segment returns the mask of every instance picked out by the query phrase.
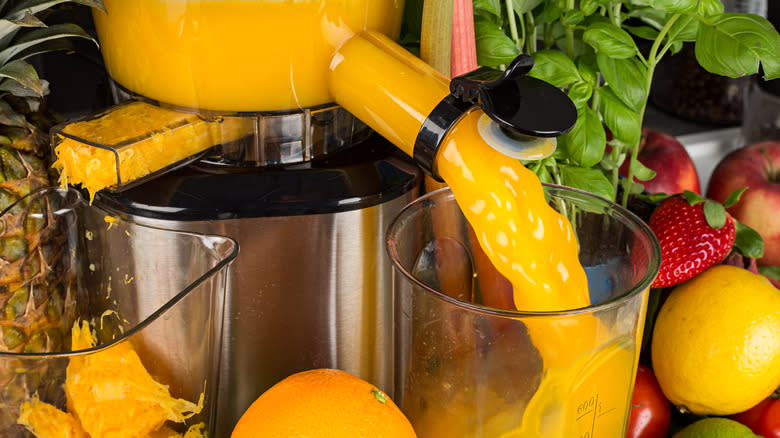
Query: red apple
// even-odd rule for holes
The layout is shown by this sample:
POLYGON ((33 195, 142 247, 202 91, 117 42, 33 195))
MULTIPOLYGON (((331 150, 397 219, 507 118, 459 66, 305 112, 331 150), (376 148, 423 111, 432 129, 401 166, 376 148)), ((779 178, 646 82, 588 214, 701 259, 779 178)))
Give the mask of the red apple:
MULTIPOLYGON (((650 129, 644 128, 639 148, 638 160, 643 164, 656 172, 655 177, 647 181, 636 181, 642 183, 648 192, 653 193, 661 192, 670 194, 679 193, 687 190, 700 194, 701 190, 698 174, 692 159, 683 145, 677 139, 670 135, 650 129)), ((627 158, 619 170, 620 175, 627 176, 628 172, 629 158, 627 158)))
POLYGON ((743 147, 728 154, 720 161, 713 171, 708 188, 707 197, 722 203, 733 191, 742 187, 747 187, 739 202, 727 210, 738 221, 756 230, 761 236, 764 242, 764 256, 757 262, 761 265, 769 265, 780 266, 780 141, 768 141, 743 147))

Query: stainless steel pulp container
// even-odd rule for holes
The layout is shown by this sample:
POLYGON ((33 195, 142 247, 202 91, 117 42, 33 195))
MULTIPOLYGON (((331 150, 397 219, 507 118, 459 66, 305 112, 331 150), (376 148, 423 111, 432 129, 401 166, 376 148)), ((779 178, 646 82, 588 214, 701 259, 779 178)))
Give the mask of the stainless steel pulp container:
POLYGON ((383 233, 396 213, 419 194, 420 171, 388 143, 376 137, 347 150, 299 165, 242 169, 201 164, 181 169, 122 193, 100 193, 95 201, 100 207, 144 225, 227 236, 239 242, 240 252, 230 272, 223 332, 223 346, 218 395, 217 437, 227 437, 243 412, 263 391, 290 374, 310 368, 328 367, 346 370, 391 393, 393 380, 391 265, 384 249, 383 233))

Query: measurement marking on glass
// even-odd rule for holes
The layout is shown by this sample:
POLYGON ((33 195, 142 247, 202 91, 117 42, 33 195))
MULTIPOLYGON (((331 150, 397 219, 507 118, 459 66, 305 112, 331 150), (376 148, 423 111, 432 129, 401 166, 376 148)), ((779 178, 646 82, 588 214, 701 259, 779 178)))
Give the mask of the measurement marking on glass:
POLYGON ((614 407, 604 410, 600 401, 599 400, 599 394, 597 393, 578 405, 577 412, 576 422, 586 418, 590 415, 592 415, 591 419, 590 430, 580 434, 578 438, 595 438, 595 429, 596 419, 601 417, 617 409, 614 407))

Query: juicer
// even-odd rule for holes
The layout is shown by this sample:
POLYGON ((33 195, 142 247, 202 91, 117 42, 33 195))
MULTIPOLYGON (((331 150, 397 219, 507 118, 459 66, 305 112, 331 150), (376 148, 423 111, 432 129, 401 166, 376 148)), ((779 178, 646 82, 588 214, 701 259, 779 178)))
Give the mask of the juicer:
POLYGON ((120 149, 152 141, 180 126, 152 129, 148 135, 121 140, 117 147, 68 132, 67 126, 54 129, 54 144, 70 140, 97 150, 109 150, 116 158, 116 183, 94 195, 94 204, 110 213, 146 226, 228 236, 239 242, 240 251, 229 275, 217 399, 216 436, 228 436, 241 414, 258 395, 291 373, 318 367, 340 368, 369 381, 393 395, 393 312, 390 263, 384 249, 384 233, 392 218, 420 193, 422 170, 437 178, 434 156, 444 141, 483 141, 500 150, 527 159, 542 159, 555 149, 554 137, 569 130, 577 116, 573 105, 560 90, 526 75, 533 65, 530 57, 520 57, 502 73, 484 68, 451 81, 392 42, 398 35, 403 2, 399 0, 104 0, 107 12, 93 11, 106 69, 114 81, 116 101, 143 102, 197 117, 182 124, 207 123, 209 134, 238 119, 241 133, 224 142, 209 136, 202 151, 157 168, 140 178, 123 178, 128 159, 120 149), (476 117, 475 130, 453 130, 467 114, 476 117))

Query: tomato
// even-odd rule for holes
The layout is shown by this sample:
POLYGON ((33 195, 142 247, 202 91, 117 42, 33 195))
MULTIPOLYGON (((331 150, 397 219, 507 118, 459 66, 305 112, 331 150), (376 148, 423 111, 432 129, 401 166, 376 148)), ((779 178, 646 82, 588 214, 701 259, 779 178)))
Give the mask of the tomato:
POLYGON ((671 411, 670 404, 664 395, 652 371, 640 363, 637 373, 636 381, 632 398, 628 427, 627 438, 666 438, 669 428, 671 411))
POLYGON ((755 433, 765 438, 780 438, 780 399, 774 399, 771 403, 762 416, 755 433))
POLYGON ((773 403, 774 399, 770 397, 767 397, 755 406, 743 412, 728 416, 731 418, 747 426, 755 433, 757 433, 759 425, 763 418, 764 414, 773 403))

